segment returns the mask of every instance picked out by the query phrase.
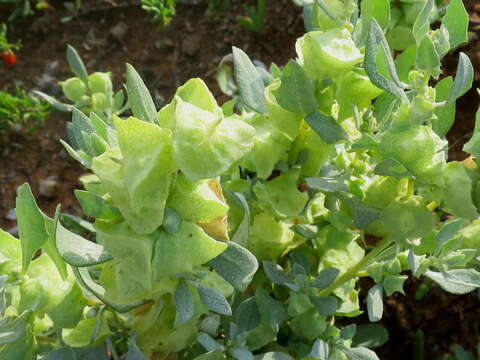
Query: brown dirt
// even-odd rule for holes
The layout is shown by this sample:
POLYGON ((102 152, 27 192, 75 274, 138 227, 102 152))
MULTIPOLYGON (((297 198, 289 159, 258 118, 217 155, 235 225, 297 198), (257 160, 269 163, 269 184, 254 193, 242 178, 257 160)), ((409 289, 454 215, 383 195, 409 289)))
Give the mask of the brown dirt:
MULTIPOLYGON (((58 86, 51 83, 41 87, 39 79, 44 73, 59 81, 71 76, 65 57, 66 44, 74 45, 83 57, 89 71, 112 71, 117 90, 124 80, 124 63, 129 62, 139 70, 159 105, 170 98, 178 86, 191 77, 200 77, 205 80, 221 103, 223 99, 215 80, 215 69, 222 57, 229 52, 232 45, 242 48, 253 58, 261 60, 268 65, 272 61, 282 65, 294 55, 294 41, 304 32, 299 9, 293 5, 291 0, 267 0, 267 23, 265 35, 257 35, 238 25, 235 17, 243 13, 241 4, 255 1, 231 0, 232 10, 209 16, 206 4, 194 6, 179 5, 174 19, 169 27, 157 32, 148 15, 137 6, 112 6, 128 1, 112 0, 83 0, 82 13, 66 24, 59 22, 67 14, 60 2, 52 0, 53 9, 17 22, 11 33, 12 38, 21 38, 24 46, 18 54, 18 65, 12 69, 0 68, 0 88, 11 87, 19 83, 28 89, 41 89, 51 94, 60 95, 58 86), (112 34, 111 29, 122 22, 126 27, 126 34, 119 38, 112 34)), ((65 126, 68 114, 54 113, 38 131, 29 134, 12 132, 0 140, 0 228, 11 229, 16 222, 6 219, 7 212, 14 207, 15 191, 20 184, 29 181, 41 208, 51 216, 57 203, 62 203, 63 211, 80 215, 80 210, 72 191, 79 187, 78 178, 85 171, 62 150, 58 140, 65 137, 65 126), (50 177, 56 178, 57 184, 52 197, 39 196, 39 183, 50 177)), ((454 342, 473 350, 478 340, 480 316, 478 299, 471 295, 455 296, 447 294, 434 287, 424 299, 418 301, 413 298, 420 281, 409 279, 405 287, 406 295, 396 294, 386 299, 383 323, 390 331, 390 342, 377 350, 382 360, 412 359, 416 331, 421 328, 425 333, 425 360, 437 360, 454 342)), ((479 85, 480 73, 476 73, 474 88, 457 102, 457 121, 448 136, 450 144, 450 159, 461 159, 466 156, 460 150, 471 135, 478 98, 475 88, 479 85)), ((472 42, 461 50, 469 55, 476 69, 480 69, 480 31, 474 27, 472 42)), ((454 74, 459 51, 448 56, 445 69, 448 74, 454 74)), ((475 11, 476 0, 465 0, 473 20, 480 17, 475 11)), ((7 16, 0 5, 0 20, 7 16)), ((368 289, 371 283, 362 282, 362 289, 368 289)))

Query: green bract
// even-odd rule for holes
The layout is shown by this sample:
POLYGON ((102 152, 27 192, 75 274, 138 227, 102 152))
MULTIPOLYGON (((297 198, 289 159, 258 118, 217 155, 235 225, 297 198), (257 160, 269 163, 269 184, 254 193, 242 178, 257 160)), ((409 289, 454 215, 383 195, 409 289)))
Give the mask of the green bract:
POLYGON ((466 40, 467 23, 462 2, 451 0, 437 31, 429 25, 439 14, 434 1, 396 2, 381 0, 339 0, 317 0, 303 6, 308 31, 296 44, 297 58, 280 67, 272 64, 270 73, 238 48, 233 48, 233 70, 223 60, 218 78, 232 100, 220 107, 202 79, 191 79, 178 88, 171 102, 158 110, 143 80, 131 65, 127 65, 126 93, 132 116, 119 117, 126 108, 122 92, 113 96, 109 72, 88 74, 76 51, 69 47, 68 60, 76 77, 65 82, 65 92, 76 104, 64 146, 70 154, 92 173, 80 178, 85 189, 74 192, 89 222, 58 211, 52 219, 39 210, 28 184, 19 188, 16 208, 20 239, 0 232, 0 359, 53 359, 88 358, 108 359, 110 353, 125 359, 272 359, 375 360, 379 357, 370 348, 388 341, 388 331, 378 324, 341 326, 340 317, 355 317, 366 311, 370 322, 382 320, 384 296, 403 291, 406 270, 416 277, 424 276, 446 291, 460 295, 480 288, 479 255, 479 123, 464 150, 473 156, 462 162, 448 161, 446 136, 455 116, 455 101, 471 87, 474 72, 466 55, 461 53, 456 77, 438 81, 442 57, 466 40), (360 302, 358 278, 369 275, 374 283, 360 302))

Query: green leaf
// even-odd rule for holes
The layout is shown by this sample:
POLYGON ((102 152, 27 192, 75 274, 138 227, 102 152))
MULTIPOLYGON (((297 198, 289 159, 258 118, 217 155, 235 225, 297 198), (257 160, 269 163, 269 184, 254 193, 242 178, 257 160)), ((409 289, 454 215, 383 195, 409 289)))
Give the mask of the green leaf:
POLYGON ((442 20, 442 25, 447 29, 449 34, 449 38, 450 48, 453 49, 462 44, 468 42, 468 33, 467 35, 469 21, 469 17, 462 0, 451 0, 446 10, 445 15, 442 20))
POLYGON ((418 15, 415 22, 413 27, 412 32, 417 44, 425 37, 430 28, 430 23, 429 19, 434 5, 434 0, 427 0, 422 10, 418 15))
POLYGON ((230 242, 226 250, 218 256, 210 261, 209 263, 220 276, 240 291, 244 291, 248 286, 258 268, 258 262, 254 255, 252 254, 246 249, 238 244, 230 242))
POLYGON ((63 259, 70 265, 78 267, 85 267, 104 263, 113 259, 113 257, 107 252, 105 250, 103 246, 92 242, 64 228, 62 224, 59 221, 56 225, 56 229, 55 242, 58 250, 63 259))
POLYGON ((88 74, 86 70, 85 66, 81 58, 76 50, 73 46, 69 45, 67 45, 67 60, 72 71, 86 84, 88 83, 88 74))
POLYGON ((386 29, 389 24, 391 16, 390 11, 390 1, 386 0, 362 0, 361 4, 360 2, 362 23, 360 39, 360 43, 364 44, 366 38, 369 30, 371 26, 371 19, 374 18, 378 22, 382 29, 386 29))
POLYGON ((162 231, 159 234, 155 244, 152 266, 154 279, 159 279, 176 274, 193 271, 193 268, 203 264, 222 254, 227 248, 227 243, 218 241, 206 234, 202 228, 196 224, 185 221, 182 221, 177 231, 172 234, 162 231))
POLYGON ((187 285, 185 281, 181 280, 178 285, 176 289, 173 297, 173 301, 176 309, 176 313, 175 326, 178 327, 192 320, 195 314, 195 302, 190 289, 187 285))
POLYGON ((149 302, 151 300, 144 300, 136 301, 126 305, 124 304, 117 304, 110 301, 105 295, 105 289, 94 281, 91 277, 87 267, 77 268, 72 266, 72 270, 76 279, 81 286, 92 294, 102 302, 106 305, 110 307, 114 310, 120 313, 126 313, 149 302))
POLYGON ((198 285, 197 288, 202 302, 209 310, 221 315, 230 316, 232 315, 232 311, 230 305, 223 295, 214 289, 205 287, 198 285))
POLYGON ((301 66, 295 60, 290 60, 286 66, 282 74, 280 86, 274 93, 279 105, 285 109, 291 112, 304 115, 307 115, 316 110, 317 106, 314 90, 314 85, 301 66))
POLYGON ((362 324, 357 326, 357 329, 354 336, 352 340, 352 345, 356 347, 363 347, 372 348, 381 346, 388 341, 389 337, 387 330, 382 326, 378 324, 362 324))
POLYGON ((236 232, 232 237, 231 241, 245 247, 248 243, 250 238, 250 208, 248 203, 243 194, 235 192, 229 192, 229 194, 239 202, 244 209, 244 213, 242 221, 238 227, 236 232))
POLYGON ((195 360, 219 360, 223 359, 223 351, 221 350, 215 350, 198 356, 193 359, 195 360))
POLYGON ((131 337, 128 342, 128 351, 126 355, 126 360, 148 360, 148 357, 141 351, 136 343, 136 341, 135 337, 131 337))
POLYGON ((367 297, 367 301, 368 317, 371 322, 375 322, 381 320, 383 313, 383 290, 382 285, 377 284, 369 289, 367 297))
POLYGON ((474 76, 474 72, 473 67, 468 56, 462 52, 460 52, 458 65, 457 67, 456 74, 452 90, 448 98, 446 103, 449 104, 453 102, 460 97, 466 93, 472 86, 474 76))
POLYGON ((237 114, 225 119, 220 112, 209 112, 184 101, 176 96, 176 127, 173 142, 174 156, 179 167, 187 177, 191 181, 216 177, 224 173, 236 162, 251 150, 253 137, 256 129, 245 123, 237 114))
POLYGON ((389 47, 382 30, 376 20, 372 19, 365 51, 364 67, 367 74, 373 84, 408 103, 408 100, 402 88, 402 84, 398 78, 392 56, 389 47), (377 63, 377 51, 380 45, 381 49, 381 54, 387 64, 391 79, 387 78, 380 73, 377 63))
POLYGON ((416 177, 399 162, 393 158, 389 158, 380 162, 374 169, 374 173, 378 175, 389 176, 400 178, 410 178, 414 179, 416 177))
MULTIPOLYGON (((456 104, 455 102, 450 102, 452 103, 436 107, 435 110, 436 119, 432 121, 432 128, 439 137, 443 138, 448 132, 452 126, 455 120, 456 104)), ((452 90, 453 84, 453 78, 450 76, 445 78, 438 82, 435 86, 436 97, 435 102, 440 103, 447 100, 452 90)))
POLYGON ((239 92, 241 100, 246 106, 252 110, 262 114, 266 112, 265 100, 264 93, 265 85, 261 75, 257 70, 249 58, 247 54, 240 49, 235 47, 232 47, 234 66, 234 73, 235 79, 239 92))
POLYGON ((462 150, 473 156, 478 157, 476 158, 480 157, 480 132, 476 132, 472 136, 467 143, 465 143, 462 150))
POLYGON ((114 221, 118 221, 122 220, 122 216, 119 210, 115 207, 108 203, 104 201, 104 199, 90 192, 82 190, 74 190, 75 196, 79 202, 82 208, 84 214, 88 216, 101 219, 114 221))
POLYGON ((433 76, 437 77, 440 73, 440 57, 436 49, 432 40, 429 36, 425 36, 419 43, 417 48, 416 59, 416 64, 418 69, 431 72, 433 76))
POLYGON ((20 238, 22 249, 22 272, 25 273, 35 252, 45 244, 49 237, 49 235, 45 228, 45 216, 38 207, 29 185, 27 184, 23 184, 18 188, 16 203, 16 213, 20 238))
POLYGON ((348 135, 338 123, 331 117, 317 111, 310 114, 304 119, 320 137, 325 143, 329 144, 333 144, 339 141, 344 140, 348 140, 348 135))
POLYGON ((119 146, 123 158, 121 162, 113 158, 120 155, 108 151, 95 159, 93 163, 93 170, 105 184, 106 189, 112 197, 112 204, 119 208, 127 223, 139 234, 145 234, 153 232, 163 223, 164 207, 169 194, 171 182, 176 169, 173 158, 172 139, 172 134, 170 129, 161 128, 156 125, 145 122, 133 117, 123 120, 114 117, 113 121, 117 130, 119 146))
POLYGON ((436 282, 441 288, 450 293, 455 294, 464 294, 472 292, 476 289, 480 288, 480 272, 473 269, 455 269, 442 272, 436 272, 428 270, 424 275, 436 282))
POLYGON ((127 77, 127 88, 128 102, 134 116, 144 121, 155 123, 157 114, 154 102, 145 84, 140 76, 133 67, 132 65, 128 64, 126 65, 127 77))

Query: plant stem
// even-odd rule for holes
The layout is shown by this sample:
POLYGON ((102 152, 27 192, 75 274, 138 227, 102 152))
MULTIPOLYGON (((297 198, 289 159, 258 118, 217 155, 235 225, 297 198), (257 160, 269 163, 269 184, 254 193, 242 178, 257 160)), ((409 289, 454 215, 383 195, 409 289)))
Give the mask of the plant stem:
POLYGON ((364 256, 362 260, 339 277, 329 286, 320 292, 320 296, 327 296, 343 284, 353 278, 358 276, 358 273, 368 266, 372 262, 374 261, 376 257, 393 243, 393 241, 389 239, 383 239, 376 247, 365 256, 364 256))

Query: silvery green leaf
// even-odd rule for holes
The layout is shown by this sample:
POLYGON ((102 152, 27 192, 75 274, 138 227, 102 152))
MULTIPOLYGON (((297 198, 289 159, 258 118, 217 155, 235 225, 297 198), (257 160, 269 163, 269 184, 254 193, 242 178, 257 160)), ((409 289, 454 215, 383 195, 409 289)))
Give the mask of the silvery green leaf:
POLYGON ((317 111, 308 115, 305 120, 311 127, 320 137, 325 143, 329 144, 333 144, 339 141, 344 140, 348 140, 348 135, 340 125, 331 117, 317 111))
POLYGON ((179 227, 181 220, 179 216, 176 211, 170 208, 165 208, 164 211, 164 219, 162 225, 163 230, 170 234, 172 234, 176 233, 179 227))
POLYGON ((269 280, 273 282, 275 284, 282 285, 287 284, 289 280, 282 268, 277 264, 274 263, 270 261, 263 261, 263 268, 265 273, 269 280))
POLYGON ((265 113, 266 111, 264 92, 265 86, 261 75, 247 55, 240 48, 233 47, 234 74, 240 97, 243 103, 250 109, 259 113, 265 113))
POLYGON ((372 19, 367 41, 365 52, 364 68, 368 76, 374 85, 390 93, 403 101, 408 102, 408 100, 403 90, 403 85, 398 78, 397 74, 391 53, 383 32, 376 20, 372 19), (377 63, 377 51, 380 45, 381 50, 388 67, 390 78, 387 78, 381 74, 380 74, 377 63))
POLYGON ((254 360, 254 356, 253 356, 252 352, 245 348, 234 348, 231 353, 234 358, 238 360, 254 360))
POLYGON ((198 356, 193 359, 195 360, 219 360, 224 358, 222 350, 214 350, 209 352, 198 356))
POLYGON ((312 177, 310 178, 306 178, 305 180, 308 186, 308 187, 321 191, 329 192, 344 191, 348 191, 348 186, 344 180, 336 178, 322 177, 312 177))
POLYGON ((375 220, 379 218, 380 211, 373 207, 365 203, 356 197, 352 197, 352 206, 354 221, 355 226, 359 229, 365 229, 369 225, 375 220))
POLYGON ((282 322, 284 322, 288 317, 287 311, 284 305, 270 296, 265 289, 258 287, 255 293, 255 298, 261 317, 262 321, 270 326, 272 330, 277 332, 282 322))
POLYGON ((447 100, 447 104, 451 103, 466 93, 472 86, 474 76, 474 72, 473 67, 470 60, 468 56, 462 52, 461 52, 459 56, 459 60, 456 72, 456 74, 452 90, 447 100))
POLYGON ((281 78, 281 85, 274 93, 279 105, 285 109, 291 112, 304 115, 308 115, 317 109, 317 102, 315 96, 315 90, 312 80, 307 75, 304 69, 294 60, 290 60, 284 69, 281 78))
POLYGON ((422 10, 418 15, 415 22, 413 27, 412 32, 417 44, 424 38, 430 28, 430 15, 433 9, 434 1, 432 0, 427 0, 422 10))
POLYGON ((358 348, 353 348, 349 349, 345 348, 341 350, 347 355, 348 360, 379 360, 378 356, 371 350, 361 347, 356 347, 358 348))
POLYGON ((317 310, 320 315, 325 316, 333 315, 336 311, 338 307, 338 301, 336 297, 334 296, 326 296, 324 297, 311 297, 311 301, 315 306, 317 310))
POLYGON ((70 45, 67 45, 67 60, 71 69, 75 74, 77 76, 86 84, 88 83, 88 74, 86 70, 85 66, 81 58, 75 48, 70 45))
POLYGON ((476 289, 480 288, 480 272, 473 269, 455 269, 442 272, 426 271, 425 275, 437 283, 444 290, 453 294, 465 294, 473 291, 476 289))
POLYGON ((70 112, 73 110, 74 106, 60 102, 51 96, 40 91, 34 90, 33 93, 43 99, 57 110, 63 112, 70 112))
POLYGON ((456 358, 456 360, 476 360, 474 356, 471 352, 467 351, 461 346, 457 344, 454 344, 452 347, 453 350, 456 358))
POLYGON ((454 220, 444 223, 441 228, 435 236, 436 242, 436 253, 438 254, 446 242, 454 237, 463 227, 465 223, 465 219, 454 219, 454 220))
POLYGON ((208 352, 211 352, 217 350, 222 350, 223 348, 224 347, 209 335, 203 332, 200 332, 197 338, 197 342, 201 344, 208 352))
POLYGON ((283 352, 270 352, 259 355, 255 355, 255 360, 294 360, 294 358, 287 354, 283 352))
POLYGON ((202 302, 209 310, 222 315, 231 316, 232 312, 230 305, 223 295, 214 289, 205 287, 201 285, 197 285, 197 289, 199 293, 202 302))
POLYGON ((235 233, 232 237, 231 241, 235 242, 242 246, 246 246, 249 240, 250 236, 250 208, 248 203, 243 194, 235 192, 231 192, 224 190, 224 191, 227 196, 229 195, 243 208, 244 212, 243 218, 235 233))
POLYGON ((312 286, 320 289, 324 289, 331 285, 335 280, 339 274, 341 272, 336 268, 332 267, 328 267, 328 268, 323 269, 312 283, 312 286))
POLYGON ((372 348, 381 346, 388 341, 389 337, 387 330, 382 326, 378 324, 362 324, 357 327, 356 332, 352 340, 352 345, 356 347, 363 347, 372 348))
POLYGON ((190 321, 193 317, 195 313, 195 306, 193 297, 188 286, 185 281, 181 280, 178 285, 176 289, 173 297, 173 301, 175 305, 176 310, 176 314, 175 325, 177 327, 182 325, 190 321))
POLYGON ((316 359, 324 360, 328 360, 329 354, 329 347, 328 343, 320 339, 317 339, 314 343, 310 352, 309 357, 316 359))
POLYGON ((211 260, 209 263, 219 275, 240 291, 244 291, 249 284, 258 268, 258 262, 255 256, 246 249, 238 244, 230 242, 227 249, 223 253, 211 260))
POLYGON ((378 175, 389 176, 400 178, 410 178, 414 179, 416 177, 404 166, 394 158, 388 158, 378 163, 373 172, 378 175))
POLYGON ((356 324, 352 324, 342 328, 340 332, 340 336, 341 338, 346 340, 350 340, 355 336, 357 328, 356 324))
POLYGON ((64 347, 50 352, 41 360, 76 360, 75 354, 72 348, 68 347, 64 347))
POLYGON ((132 65, 128 64, 126 65, 127 73, 127 88, 128 102, 134 116, 141 120, 146 121, 151 123, 155 123, 157 114, 154 102, 145 84, 140 76, 133 67, 132 65))
POLYGON ((449 36, 450 48, 453 49, 462 44, 468 42, 468 33, 467 35, 469 21, 469 17, 462 0, 451 0, 446 10, 445 15, 442 20, 442 25, 448 30, 449 36))
POLYGON ((374 322, 381 320, 383 313, 383 288, 379 283, 369 289, 367 297, 367 306, 369 321, 374 322))
POLYGON ((236 311, 236 322, 238 326, 239 332, 249 331, 255 328, 260 324, 261 320, 261 315, 258 308, 255 297, 251 297, 241 302, 236 311))
POLYGON ((19 316, 14 320, 8 323, 2 324, 0 326, 0 345, 3 345, 15 342, 24 336, 26 332, 26 326, 31 314, 31 311, 25 311, 19 316))
POLYGON ((148 359, 139 348, 136 343, 136 341, 135 337, 131 337, 128 342, 128 352, 126 355, 126 360, 148 360, 148 359))

